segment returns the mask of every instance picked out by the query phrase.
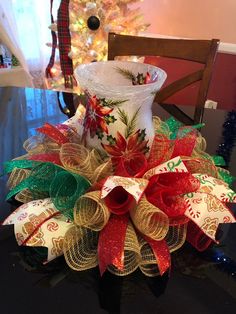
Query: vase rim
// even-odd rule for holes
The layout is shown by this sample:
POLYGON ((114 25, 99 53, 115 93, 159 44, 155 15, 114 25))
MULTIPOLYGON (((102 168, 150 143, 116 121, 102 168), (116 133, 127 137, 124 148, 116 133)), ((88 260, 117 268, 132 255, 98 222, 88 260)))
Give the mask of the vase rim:
POLYGON ((75 68, 75 76, 80 86, 81 85, 86 85, 85 80, 90 81, 91 84, 92 80, 97 87, 106 85, 107 87, 111 86, 114 87, 114 83, 104 82, 99 82, 97 77, 92 77, 92 72, 89 72, 89 69, 97 68, 108 65, 110 66, 112 63, 118 67, 120 65, 128 66, 133 65, 137 65, 140 67, 142 66, 147 68, 158 73, 158 77, 156 81, 147 84, 137 85, 128 85, 130 84, 117 85, 117 88, 124 89, 128 88, 134 91, 143 90, 151 88, 159 90, 165 81, 167 76, 166 72, 162 69, 156 66, 150 64, 138 62, 130 61, 107 60, 109 61, 99 61, 86 64, 81 64, 75 68))

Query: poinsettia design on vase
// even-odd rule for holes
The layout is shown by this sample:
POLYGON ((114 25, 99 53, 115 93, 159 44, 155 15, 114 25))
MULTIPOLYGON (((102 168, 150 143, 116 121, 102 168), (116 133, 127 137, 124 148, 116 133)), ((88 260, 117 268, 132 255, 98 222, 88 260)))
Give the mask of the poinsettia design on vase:
POLYGON ((85 64, 78 67, 75 72, 76 77, 82 90, 86 92, 89 96, 84 125, 84 131, 83 142, 88 147, 95 148, 104 153, 101 143, 114 145, 118 130, 126 139, 131 135, 137 131, 145 128, 146 137, 150 149, 154 136, 154 131, 151 108, 156 93, 161 87, 166 77, 166 73, 162 70, 154 66, 136 62, 108 61, 110 62, 94 62, 90 64, 85 64), (134 80, 125 76, 124 72, 128 72, 132 73, 134 80), (123 74, 119 73, 120 68, 123 74))
POLYGON ((114 144, 107 145, 102 143, 102 146, 107 153, 111 156, 111 159, 115 168, 115 173, 123 174, 125 176, 131 176, 138 177, 142 175, 146 171, 147 167, 147 159, 145 155, 148 150, 148 140, 145 140, 145 129, 143 130, 138 130, 134 133, 125 138, 118 132, 116 137, 114 140, 114 144))
POLYGON ((108 134, 108 125, 115 122, 117 119, 111 114, 114 108, 114 107, 118 106, 127 100, 114 101, 110 100, 106 100, 105 98, 99 99, 96 95, 92 96, 88 95, 87 100, 86 111, 84 121, 84 136, 89 130, 90 134, 90 138, 94 138, 96 134, 100 140, 104 137, 104 133, 108 134))

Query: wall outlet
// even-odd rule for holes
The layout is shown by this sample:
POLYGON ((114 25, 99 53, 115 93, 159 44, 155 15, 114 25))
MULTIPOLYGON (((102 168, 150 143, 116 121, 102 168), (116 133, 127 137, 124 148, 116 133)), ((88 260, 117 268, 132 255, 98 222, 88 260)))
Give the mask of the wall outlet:
POLYGON ((206 100, 205 104, 205 108, 216 109, 217 107, 217 105, 218 103, 212 100, 206 100))

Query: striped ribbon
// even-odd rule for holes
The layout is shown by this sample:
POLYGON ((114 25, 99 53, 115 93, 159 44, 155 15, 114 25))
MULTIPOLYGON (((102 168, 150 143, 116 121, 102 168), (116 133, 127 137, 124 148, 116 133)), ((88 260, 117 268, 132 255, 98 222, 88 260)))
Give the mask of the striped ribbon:
MULTIPOLYGON (((52 44, 52 49, 50 59, 46 69, 45 72, 46 77, 48 78, 53 76, 51 72, 51 70, 54 64, 55 60, 55 55, 57 44, 57 37, 56 32, 52 29, 51 28, 52 44)), ((51 0, 50 3, 50 8, 51 20, 51 24, 55 23, 54 22, 53 11, 52 13, 53 5, 53 0, 51 0)))
POLYGON ((73 64, 71 59, 68 55, 70 51, 71 47, 71 38, 69 28, 69 0, 61 0, 61 2, 58 11, 57 25, 58 29, 58 35, 59 49, 60 59, 61 69, 64 77, 65 83, 66 84, 64 84, 66 88, 73 88, 74 79, 73 78, 73 64))

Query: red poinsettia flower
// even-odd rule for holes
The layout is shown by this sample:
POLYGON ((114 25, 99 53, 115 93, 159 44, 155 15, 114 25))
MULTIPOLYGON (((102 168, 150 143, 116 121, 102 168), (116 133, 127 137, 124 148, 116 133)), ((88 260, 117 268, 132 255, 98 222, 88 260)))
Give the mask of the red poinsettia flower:
POLYGON ((146 141, 139 137, 140 133, 140 129, 126 140, 119 132, 117 132, 116 143, 115 145, 110 145, 102 144, 103 148, 108 154, 112 156, 112 161, 115 166, 116 171, 115 173, 120 175, 127 176, 133 176, 138 177, 142 175, 146 171, 147 167, 147 160, 145 156, 148 141, 146 141))
POLYGON ((90 135, 93 139, 97 131, 108 133, 107 122, 106 124, 105 116, 109 115, 113 110, 113 108, 105 107, 107 106, 102 106, 99 99, 95 96, 88 98, 88 102, 87 104, 85 117, 84 124, 84 128, 85 132, 90 131, 90 135))

